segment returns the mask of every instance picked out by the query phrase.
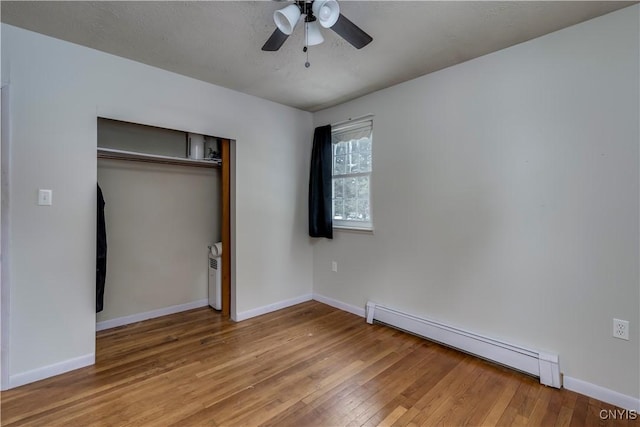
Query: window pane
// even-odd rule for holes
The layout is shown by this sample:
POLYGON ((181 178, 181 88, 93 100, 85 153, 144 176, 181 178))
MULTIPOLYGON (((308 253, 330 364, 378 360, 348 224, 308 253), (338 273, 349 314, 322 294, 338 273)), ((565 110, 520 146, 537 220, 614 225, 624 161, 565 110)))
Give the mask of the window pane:
POLYGON ((358 153, 359 151, 358 140, 351 140, 350 142, 349 140, 350 148, 350 152, 353 153, 358 153))
POLYGON ((346 154, 347 150, 347 146, 345 142, 341 142, 334 144, 334 155, 342 155, 346 154))
POLYGON ((360 177, 356 178, 357 182, 357 197, 360 199, 368 199, 369 197, 369 177, 367 176, 365 177, 360 177))
POLYGON ((333 193, 332 197, 342 199, 344 196, 344 183, 345 179, 343 178, 335 178, 333 181, 333 193))
POLYGON ((359 158, 360 172, 370 172, 371 170, 371 153, 359 153, 359 158))
POLYGON ((344 202, 344 213, 347 220, 357 220, 357 200, 355 199, 346 199, 344 202))
POLYGON ((334 175, 339 174, 344 174, 346 171, 345 167, 346 159, 344 155, 337 155, 335 156, 334 157, 334 164, 333 173, 334 175))
POLYGON ((356 173, 360 171, 358 165, 359 158, 359 154, 357 153, 352 153, 348 155, 347 156, 347 161, 348 161, 346 169, 347 173, 356 173))
POLYGON ((370 153, 371 151, 371 140, 368 138, 363 138, 359 140, 359 145, 358 143, 359 150, 357 150, 361 153, 370 153))
POLYGON ((345 178, 344 181, 344 197, 347 199, 353 199, 357 198, 357 179, 355 178, 345 178))
POLYGON ((344 203, 342 199, 334 199, 333 202, 333 218, 339 220, 341 220, 345 218, 344 213, 344 203))
POLYGON ((358 202, 358 206, 357 208, 359 220, 364 221, 369 221, 370 219, 369 200, 367 199, 359 199, 358 202))
POLYGON ((370 138, 362 138, 358 140, 343 141, 333 144, 333 175, 337 175, 353 173, 370 172, 372 168, 371 161, 371 142, 370 138))

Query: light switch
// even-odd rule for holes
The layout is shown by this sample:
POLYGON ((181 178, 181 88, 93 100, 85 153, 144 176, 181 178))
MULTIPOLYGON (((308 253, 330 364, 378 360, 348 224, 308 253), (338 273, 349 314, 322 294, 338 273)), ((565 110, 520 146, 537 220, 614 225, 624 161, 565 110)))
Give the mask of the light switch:
POLYGON ((38 194, 38 205, 43 206, 51 206, 52 204, 52 190, 48 189, 39 189, 38 194))

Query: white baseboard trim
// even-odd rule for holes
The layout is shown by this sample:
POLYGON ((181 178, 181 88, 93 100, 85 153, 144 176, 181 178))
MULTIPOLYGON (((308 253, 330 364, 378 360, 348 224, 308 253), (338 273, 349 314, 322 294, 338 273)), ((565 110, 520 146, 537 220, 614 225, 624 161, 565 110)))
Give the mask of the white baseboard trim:
POLYGON ((348 304, 319 294, 313 293, 313 300, 317 301, 322 303, 333 307, 356 315, 361 317, 365 317, 365 309, 363 308, 348 304))
POLYGON ((563 382, 563 387, 567 389, 599 400, 619 407, 623 409, 640 412, 640 399, 617 392, 585 381, 570 377, 564 375, 563 382))
POLYGON ((558 388, 561 386, 558 354, 546 353, 498 340, 428 319, 415 316, 369 302, 367 302, 367 321, 371 324, 374 320, 417 335, 512 368, 539 377, 542 384, 558 388))
POLYGON ((66 372, 81 368, 95 364, 95 354, 91 353, 83 356, 78 357, 61 362, 46 366, 22 373, 9 376, 9 388, 13 388, 65 373, 66 372))
POLYGON ((208 299, 202 299, 196 301, 162 308, 150 311, 117 318, 103 321, 96 323, 96 331, 100 331, 125 325, 163 316, 193 309, 208 306, 208 299))
POLYGON ((313 294, 307 294, 301 296, 282 301, 256 308, 237 313, 235 321, 239 322, 251 318, 265 314, 305 302, 312 300, 313 294))

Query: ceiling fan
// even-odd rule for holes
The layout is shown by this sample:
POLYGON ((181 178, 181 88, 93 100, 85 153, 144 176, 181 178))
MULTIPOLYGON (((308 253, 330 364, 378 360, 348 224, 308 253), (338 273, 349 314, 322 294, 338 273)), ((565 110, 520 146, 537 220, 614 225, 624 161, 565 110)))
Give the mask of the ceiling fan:
POLYGON ((320 26, 331 29, 357 49, 361 49, 372 41, 372 37, 340 13, 340 9, 336 0, 295 0, 294 3, 274 12, 274 21, 277 27, 261 49, 265 51, 277 51, 287 39, 294 29, 299 20, 304 19, 305 27, 305 44, 304 51, 307 52, 307 47, 322 43, 324 39, 320 31, 320 26))

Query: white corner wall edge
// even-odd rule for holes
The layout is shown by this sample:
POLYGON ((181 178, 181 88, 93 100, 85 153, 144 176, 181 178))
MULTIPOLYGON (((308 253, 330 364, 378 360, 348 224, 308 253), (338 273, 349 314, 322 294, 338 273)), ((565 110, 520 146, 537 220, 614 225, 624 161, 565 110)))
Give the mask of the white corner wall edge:
POLYGON ((369 302, 367 302, 367 322, 372 324, 374 320, 446 345, 518 370, 539 377, 542 384, 560 389, 561 384, 558 355, 545 353, 511 344, 427 319, 421 318, 369 302))
POLYGON ((13 388, 48 378, 74 370, 95 364, 95 353, 91 353, 86 355, 67 360, 47 366, 46 366, 22 373, 11 375, 9 379, 9 388, 13 388))
POLYGON ((640 399, 625 395, 621 393, 571 377, 565 376, 563 378, 563 387, 569 390, 591 397, 627 410, 640 412, 640 399))
POLYGON ((356 315, 360 317, 365 317, 365 311, 363 308, 351 305, 325 296, 313 293, 313 300, 317 301, 322 303, 333 307, 356 315))
POLYGON ((236 318, 232 320, 234 320, 238 322, 269 313, 285 308, 298 304, 312 300, 312 294, 306 294, 298 297, 293 298, 286 300, 281 301, 271 304, 263 306, 237 313, 236 318))
POLYGON ((166 307, 150 311, 107 320, 96 323, 96 331, 100 331, 117 327, 150 319, 176 313, 193 309, 208 306, 208 299, 202 299, 187 303, 166 307))

